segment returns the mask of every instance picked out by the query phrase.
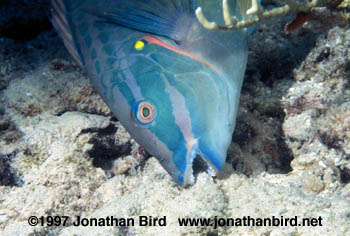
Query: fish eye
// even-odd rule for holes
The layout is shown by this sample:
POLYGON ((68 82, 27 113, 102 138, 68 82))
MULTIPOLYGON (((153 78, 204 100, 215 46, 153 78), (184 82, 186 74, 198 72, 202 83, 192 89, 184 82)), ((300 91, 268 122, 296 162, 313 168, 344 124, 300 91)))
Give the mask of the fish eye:
POLYGON ((154 106, 154 105, 147 101, 141 101, 136 103, 134 108, 133 111, 134 117, 139 124, 147 127, 152 124, 152 123, 155 119, 156 115, 156 110, 154 106))

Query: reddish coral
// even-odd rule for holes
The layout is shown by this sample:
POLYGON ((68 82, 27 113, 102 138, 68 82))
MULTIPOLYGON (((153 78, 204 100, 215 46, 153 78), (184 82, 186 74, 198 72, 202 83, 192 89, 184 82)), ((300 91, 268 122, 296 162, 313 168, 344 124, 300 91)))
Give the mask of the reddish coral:
POLYGON ((294 31, 300 27, 310 18, 311 14, 310 12, 304 13, 306 12, 298 12, 296 15, 295 19, 290 23, 285 26, 285 32, 289 33, 294 31))

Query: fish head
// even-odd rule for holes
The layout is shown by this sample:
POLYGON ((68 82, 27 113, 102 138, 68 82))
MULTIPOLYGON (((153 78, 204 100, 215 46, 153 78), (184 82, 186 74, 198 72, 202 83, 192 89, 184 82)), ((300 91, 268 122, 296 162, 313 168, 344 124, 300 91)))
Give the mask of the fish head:
MULTIPOLYGON (((132 90, 130 95, 126 95, 125 91, 120 91, 121 86, 116 86, 116 97, 119 97, 115 113, 120 121, 127 129, 136 141, 159 160, 162 166, 168 171, 175 181, 184 186, 194 182, 192 165, 197 153, 207 163, 208 169, 211 174, 222 169, 226 158, 226 153, 232 137, 239 98, 241 83, 235 83, 222 68, 216 67, 215 56, 209 57, 204 54, 194 52, 186 51, 175 43, 168 40, 151 36, 144 36, 135 42, 133 52, 129 53, 128 64, 123 72, 124 75, 129 74, 128 87, 132 90), (120 100, 127 99, 122 107, 120 100)), ((243 74, 238 75, 243 79, 243 74)))
MULTIPOLYGON (((81 1, 65 0, 52 0, 53 10, 53 22, 67 48, 73 56, 86 70, 95 88, 121 123, 126 128, 133 138, 151 154, 155 156, 176 182, 184 186, 193 183, 192 167, 193 161, 197 155, 204 159, 210 172, 220 171, 223 167, 234 128, 240 93, 247 57, 246 36, 241 29, 233 32, 211 31, 202 28, 195 15, 196 0, 129 0, 100 1, 92 0, 81 1)), ((218 1, 209 1, 199 0, 200 4, 205 14, 215 21, 221 18, 221 7, 218 1)), ((246 12, 247 0, 231 1, 232 12, 240 21, 241 12, 246 12), (242 3, 238 8, 237 2, 242 3)))

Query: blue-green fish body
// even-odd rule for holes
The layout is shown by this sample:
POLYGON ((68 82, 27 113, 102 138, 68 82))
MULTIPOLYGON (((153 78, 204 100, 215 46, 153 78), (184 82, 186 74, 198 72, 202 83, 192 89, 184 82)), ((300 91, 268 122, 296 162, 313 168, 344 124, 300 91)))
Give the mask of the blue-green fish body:
MULTIPOLYGON (((198 153, 207 163, 209 167, 217 171, 221 170, 225 161, 227 149, 230 143, 234 128, 241 87, 247 60, 246 29, 232 32, 209 31, 200 25, 194 14, 195 2, 190 0, 53 0, 53 23, 61 36, 66 46, 73 56, 86 70, 94 86, 115 115, 136 141, 159 160, 162 165, 179 184, 186 185, 193 182, 192 171, 193 160, 198 153)), ((201 5, 205 14, 211 16, 215 20, 220 20, 221 9, 217 1, 207 0, 201 5)), ((232 13, 240 19, 242 10, 235 1, 231 5, 232 13)))

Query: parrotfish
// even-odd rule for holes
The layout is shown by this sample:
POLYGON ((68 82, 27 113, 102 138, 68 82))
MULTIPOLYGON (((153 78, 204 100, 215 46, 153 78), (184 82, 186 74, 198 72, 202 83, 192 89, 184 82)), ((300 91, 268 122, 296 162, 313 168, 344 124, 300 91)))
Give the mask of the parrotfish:
MULTIPOLYGON (((86 71, 93 85, 117 118, 136 141, 147 151, 158 159, 160 163, 178 184, 185 186, 194 183, 192 164, 197 155, 207 163, 208 172, 214 174, 222 170, 234 129, 241 88, 247 62, 247 29, 232 31, 211 31, 204 28, 198 21, 195 15, 196 6, 200 6, 207 17, 217 22, 223 21, 220 2, 216 0, 130 0, 52 0, 52 22, 72 56, 86 71)), ((233 0, 230 4, 231 15, 235 16, 240 20, 244 19, 248 0, 233 0)))

